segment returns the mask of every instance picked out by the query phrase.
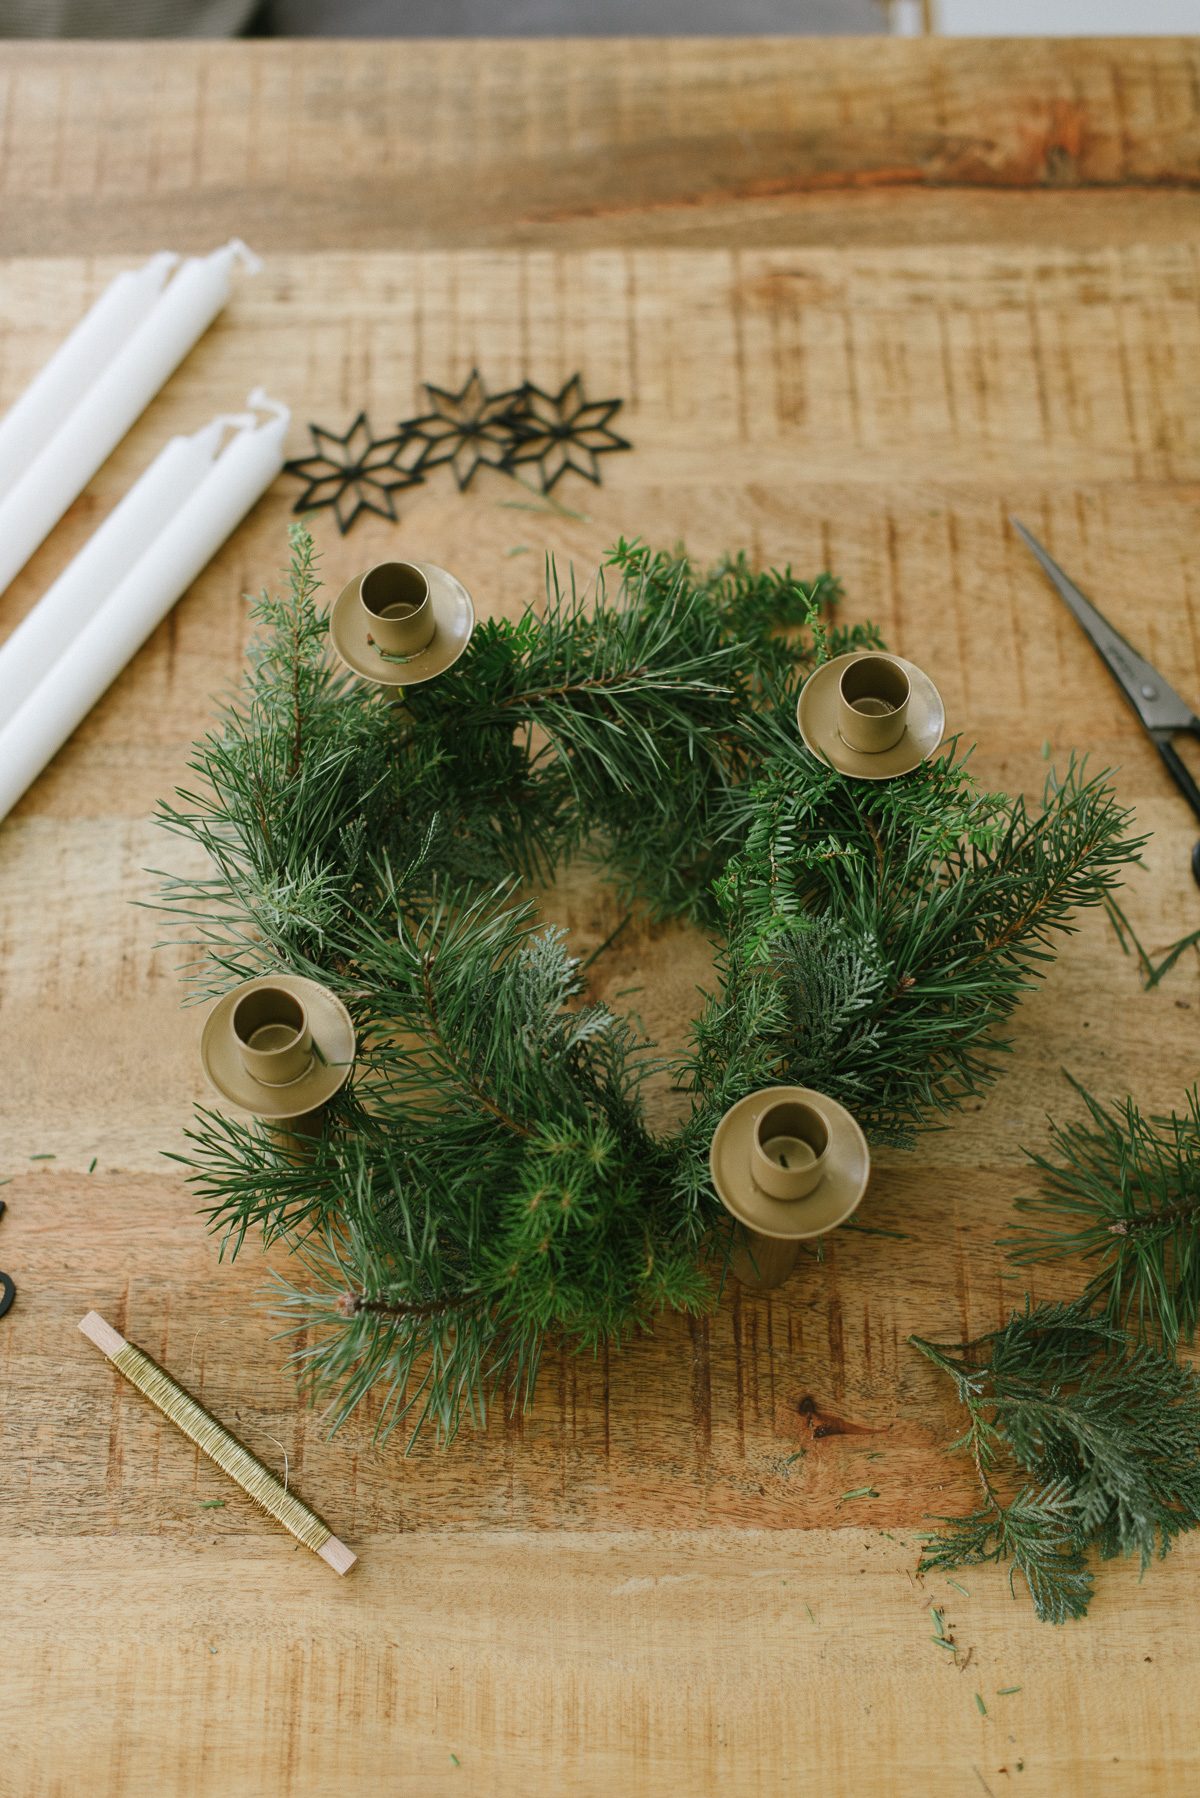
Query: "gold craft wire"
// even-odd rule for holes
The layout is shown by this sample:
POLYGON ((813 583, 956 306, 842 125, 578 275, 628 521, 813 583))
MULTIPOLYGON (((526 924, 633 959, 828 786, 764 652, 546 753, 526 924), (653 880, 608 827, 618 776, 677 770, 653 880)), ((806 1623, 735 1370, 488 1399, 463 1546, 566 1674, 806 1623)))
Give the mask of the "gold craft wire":
POLYGON ((330 1528, 225 1428, 149 1356, 128 1341, 110 1357, 113 1365, 256 1502, 307 1547, 317 1552, 333 1537, 330 1528))

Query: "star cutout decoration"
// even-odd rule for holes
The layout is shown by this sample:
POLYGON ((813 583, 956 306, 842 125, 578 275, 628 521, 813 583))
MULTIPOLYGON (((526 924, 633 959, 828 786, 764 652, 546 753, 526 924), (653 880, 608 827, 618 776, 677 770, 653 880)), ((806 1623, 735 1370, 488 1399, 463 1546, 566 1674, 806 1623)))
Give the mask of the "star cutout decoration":
POLYGON ((609 422, 624 403, 620 400, 588 401, 584 395, 581 374, 571 375, 557 394, 549 394, 529 382, 523 387, 521 407, 515 416, 519 434, 504 465, 511 467, 526 463, 537 463, 543 492, 549 492, 569 468, 596 484, 600 483, 598 456, 632 446, 609 428, 609 422))
POLYGON ((314 424, 309 425, 316 454, 284 463, 285 471, 306 481, 306 488, 292 510, 297 514, 326 506, 331 506, 343 536, 363 511, 369 511, 396 522, 398 518, 394 496, 397 491, 423 482, 428 442, 403 426, 397 434, 381 439, 373 437, 366 412, 362 410, 342 437, 314 424))
POLYGON ((480 466, 504 467, 519 430, 525 388, 489 394, 476 367, 458 393, 425 383, 425 390, 433 411, 402 423, 401 432, 410 432, 426 443, 425 467, 450 463, 460 491, 465 490, 480 466))

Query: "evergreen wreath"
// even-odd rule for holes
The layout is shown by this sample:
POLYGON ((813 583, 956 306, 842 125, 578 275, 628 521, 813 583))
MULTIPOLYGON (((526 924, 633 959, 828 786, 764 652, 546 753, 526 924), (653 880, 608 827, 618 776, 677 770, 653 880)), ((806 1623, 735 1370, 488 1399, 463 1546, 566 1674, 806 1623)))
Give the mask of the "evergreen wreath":
POLYGON ((359 1035, 357 1070, 309 1143, 286 1142, 264 1125, 201 1109, 184 1159, 210 1221, 234 1254, 252 1229, 295 1250, 282 1302, 300 1344, 293 1357, 304 1380, 331 1394, 334 1427, 373 1391, 380 1429, 430 1422, 446 1437, 499 1391, 513 1405, 528 1402, 547 1341, 589 1350, 649 1325, 663 1309, 702 1310, 718 1292, 731 1226, 710 1185, 707 1153, 715 1126, 731 1103, 768 1084, 810 1085, 849 1106, 874 1142, 904 1145, 992 1082, 1008 1047, 1003 1027, 1080 908, 1103 902, 1140 849, 1107 778, 1073 759, 1036 804, 979 789, 955 741, 911 774, 885 784, 849 780, 805 751, 794 724, 798 687, 819 662, 849 649, 883 646, 873 625, 837 622, 838 582, 753 569, 743 555, 702 572, 683 555, 619 541, 586 597, 548 565, 545 601, 513 622, 482 621, 452 674, 407 691, 402 705, 330 666, 312 539, 294 525, 288 596, 260 598, 245 684, 193 756, 196 785, 160 808, 161 823, 207 853, 207 874, 165 877, 162 900, 197 951, 189 966, 194 998, 209 999, 249 977, 285 970, 317 979, 346 1002, 359 1035), (519 889, 586 855, 649 916, 692 918, 719 943, 715 980, 681 1056, 663 1058, 627 1019, 587 999, 585 969, 519 889), (672 1133, 648 1122, 649 1082, 666 1078, 689 1095, 689 1113, 672 1133))

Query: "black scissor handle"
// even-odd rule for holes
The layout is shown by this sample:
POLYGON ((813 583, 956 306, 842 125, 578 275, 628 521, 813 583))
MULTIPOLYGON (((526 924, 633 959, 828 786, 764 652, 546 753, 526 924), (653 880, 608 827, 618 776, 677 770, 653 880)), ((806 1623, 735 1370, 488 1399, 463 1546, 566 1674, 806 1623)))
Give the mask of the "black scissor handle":
MULTIPOLYGON (((1181 793, 1187 800, 1196 816, 1200 819, 1200 787, 1170 740, 1156 735, 1153 740, 1163 762, 1181 793)), ((1196 883, 1200 886, 1200 840, 1193 847, 1191 859, 1192 872, 1196 883)), ((1200 738, 1200 721, 1187 729, 1189 734, 1200 738)))
POLYGON ((1182 794, 1188 801, 1197 817, 1200 818, 1200 788, 1170 739, 1156 737, 1155 742, 1159 755, 1182 794))
MULTIPOLYGON (((12 1277, 6 1273, 0 1271, 0 1319, 11 1309, 17 1292, 12 1277)), ((0 1199, 0 1218, 6 1210, 6 1202, 0 1199)))

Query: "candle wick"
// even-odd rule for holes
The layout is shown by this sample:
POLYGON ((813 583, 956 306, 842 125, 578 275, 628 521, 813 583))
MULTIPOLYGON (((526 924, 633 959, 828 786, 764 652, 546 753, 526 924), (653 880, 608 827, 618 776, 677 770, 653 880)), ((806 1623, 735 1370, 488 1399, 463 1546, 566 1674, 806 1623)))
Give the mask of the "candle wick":
POLYGON ((244 269, 251 274, 257 274, 264 266, 262 261, 240 238, 232 238, 225 247, 234 253, 241 262, 244 269))
POLYGON ((291 414, 290 408, 284 403, 272 398, 262 386, 257 386, 247 395, 246 404, 259 410, 269 412, 275 417, 289 423, 291 414))

